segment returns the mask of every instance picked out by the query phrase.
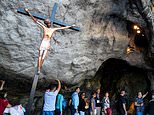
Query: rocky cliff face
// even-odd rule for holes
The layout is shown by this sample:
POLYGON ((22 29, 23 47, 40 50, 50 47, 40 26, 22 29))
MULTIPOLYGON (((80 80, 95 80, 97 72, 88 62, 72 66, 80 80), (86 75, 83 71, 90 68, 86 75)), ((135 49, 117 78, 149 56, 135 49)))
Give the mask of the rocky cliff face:
MULTIPOLYGON (((60 4, 59 4, 56 16, 57 19, 65 22, 71 24, 75 24, 81 28, 81 32, 77 32, 72 30, 66 30, 55 33, 55 38, 61 43, 60 45, 54 44, 53 40, 51 43, 52 48, 49 52, 49 54, 44 63, 43 68, 46 74, 47 75, 42 74, 41 77, 45 77, 47 79, 55 79, 57 78, 66 82, 70 84, 76 84, 85 79, 90 79, 93 77, 100 66, 104 61, 111 57, 120 58, 126 60, 130 63, 134 65, 144 65, 144 61, 141 53, 136 52, 130 55, 126 55, 126 50, 129 40, 127 27, 127 20, 137 17, 129 16, 129 7, 128 1, 121 1, 123 2, 108 0, 94 0, 86 1, 88 0, 77 1, 69 0, 65 0, 60 4)), ((0 57, 1 76, 6 77, 4 76, 21 79, 26 79, 34 77, 34 70, 36 66, 38 55, 38 49, 41 42, 42 32, 36 24, 31 21, 30 17, 19 14, 16 11, 18 7, 25 7, 31 9, 31 12, 36 12, 42 15, 48 16, 48 9, 50 12, 55 1, 37 1, 21 1, 14 0, 10 1, 1 1, 1 7, 0 11, 1 19, 0 26, 1 24, 0 35, 1 40, 0 43, 1 50, 0 57)))
MULTIPOLYGON (((29 8, 31 12, 33 12, 49 17, 55 1, 59 4, 55 18, 69 24, 75 24, 80 27, 81 31, 80 32, 68 29, 55 33, 54 36, 60 43, 60 45, 55 44, 53 40, 51 40, 51 49, 43 65, 43 69, 40 76, 38 87, 45 87, 47 82, 48 83, 54 79, 60 79, 64 84, 71 85, 83 85, 88 88, 101 86, 100 81, 104 78, 103 74, 108 75, 107 73, 98 74, 98 71, 103 71, 102 67, 108 59, 113 58, 123 60, 132 66, 139 67, 146 71, 147 76, 151 81, 151 89, 154 89, 153 70, 153 60, 154 62, 153 49, 153 15, 151 10, 152 4, 150 1, 142 0, 93 0, 63 0, 61 4, 58 0, 47 0, 49 1, 35 0, 1 0, 0 3, 0 70, 0 79, 6 80, 9 88, 16 90, 17 87, 25 90, 29 90, 31 86, 31 82, 34 76, 35 67, 37 66, 38 50, 41 42, 42 34, 42 30, 27 16, 17 13, 17 8, 21 7, 25 8, 29 8), (148 46, 143 45, 143 41, 134 39, 134 32, 132 32, 132 27, 135 23, 144 31, 144 35, 148 44, 148 46), (135 48, 133 52, 129 54, 126 53, 126 49, 131 45, 131 41, 136 41, 135 48)), ((116 69, 121 62, 120 61, 114 68, 116 69)), ((131 73, 124 76, 134 76, 131 73)), ((111 71, 118 72, 111 69, 107 72, 111 71)), ((125 69, 121 67, 120 71, 125 69)), ((112 66, 108 67, 112 68, 112 66)))

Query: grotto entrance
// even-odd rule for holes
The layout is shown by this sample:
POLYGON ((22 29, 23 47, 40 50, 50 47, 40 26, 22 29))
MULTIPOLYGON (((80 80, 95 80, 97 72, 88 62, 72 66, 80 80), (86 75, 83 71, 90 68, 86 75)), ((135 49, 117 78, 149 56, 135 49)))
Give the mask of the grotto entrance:
MULTIPOLYGON (((111 99, 114 105, 114 101, 115 101, 118 94, 121 89, 125 89, 127 93, 128 103, 129 104, 133 101, 136 96, 138 91, 143 91, 141 92, 145 93, 150 90, 150 82, 148 78, 146 70, 143 69, 135 66, 131 66, 127 61, 120 59, 111 58, 107 60, 101 65, 101 66, 96 74, 96 76, 100 81, 102 93, 103 94, 107 91, 110 93, 111 99)), ((147 99, 146 97, 147 101, 148 101, 148 96, 147 99)))

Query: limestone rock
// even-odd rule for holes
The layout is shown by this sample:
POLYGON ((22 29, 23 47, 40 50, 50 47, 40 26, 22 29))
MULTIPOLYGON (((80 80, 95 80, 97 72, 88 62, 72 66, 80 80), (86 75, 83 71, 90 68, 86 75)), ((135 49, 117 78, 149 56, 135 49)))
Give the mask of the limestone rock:
MULTIPOLYGON (((77 84, 86 79, 91 79, 95 74, 101 65, 104 61, 111 57, 122 58, 123 60, 127 60, 130 64, 137 65, 141 63, 145 64, 142 55, 142 53, 138 53, 132 58, 126 55, 126 50, 129 40, 128 35, 128 31, 126 28, 127 19, 130 20, 135 18, 131 14, 125 15, 130 12, 126 9, 129 8, 126 1, 100 0, 89 0, 91 1, 83 0, 76 0, 78 1, 70 0, 63 0, 61 6, 58 0, 57 1, 59 4, 58 10, 56 16, 57 19, 65 22, 71 24, 75 24, 80 27, 81 31, 77 32, 72 30, 66 30, 55 33, 55 37, 62 45, 55 45, 52 39, 51 44, 52 49, 51 49, 48 56, 45 60, 43 67, 46 74, 45 76, 42 72, 41 76, 48 80, 55 79, 59 79, 69 84, 77 84)), ((21 77, 18 79, 33 78, 38 56, 38 49, 41 42, 42 32, 40 28, 27 16, 17 13, 16 10, 19 6, 22 6, 31 9, 31 12, 36 12, 49 17, 48 10, 50 11, 53 7, 54 1, 52 1, 49 5, 48 1, 36 0, 38 1, 23 1, 19 2, 16 0, 10 1, 0 1, 0 13, 1 17, 0 26, 0 67, 3 68, 3 72, 1 69, 1 79, 4 75, 8 80, 10 77, 14 78, 18 78, 18 76, 23 76, 23 78, 21 77)))

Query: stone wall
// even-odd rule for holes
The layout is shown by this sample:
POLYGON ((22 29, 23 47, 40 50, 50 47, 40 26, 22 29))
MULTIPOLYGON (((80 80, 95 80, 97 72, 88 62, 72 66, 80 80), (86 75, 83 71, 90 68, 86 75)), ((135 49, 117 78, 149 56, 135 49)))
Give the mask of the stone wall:
MULTIPOLYGON (((49 18, 54 2, 59 3, 56 15, 56 19, 69 24, 74 24, 81 28, 80 32, 69 29, 57 32, 54 36, 60 43, 60 45, 56 44, 51 39, 51 48, 47 57, 44 62, 41 74, 39 78, 38 91, 36 94, 39 100, 42 95, 44 88, 55 79, 60 79, 67 87, 67 91, 70 93, 73 88, 77 85, 82 86, 82 88, 87 88, 87 90, 91 90, 101 85, 100 81, 95 76, 103 63, 110 58, 113 58, 125 60, 131 65, 139 67, 153 71, 152 67, 153 57, 153 38, 150 32, 146 21, 135 4, 136 0, 63 0, 61 4, 58 0, 19 0, 1 0, 0 3, 0 69, 0 79, 5 79, 7 84, 4 88, 9 90, 9 94, 12 95, 12 102, 15 103, 15 101, 23 103, 26 106, 32 81, 37 63, 39 45, 40 45, 42 37, 42 30, 27 16, 17 13, 17 8, 21 7, 25 8, 29 8, 31 12, 38 13, 49 18), (135 51, 127 55, 126 50, 131 39, 133 39, 127 27, 128 22, 136 23, 142 27, 145 31, 150 44, 148 48, 140 51, 135 51), (24 97, 24 99, 18 97, 24 97)), ((153 74, 149 74, 149 78, 151 81, 151 87, 153 90, 153 74)), ((142 2, 147 0, 141 0, 142 2)))
POLYGON ((31 79, 34 75, 34 70, 37 64, 38 53, 38 49, 41 42, 42 32, 40 28, 27 16, 20 14, 16 11, 18 7, 22 7, 29 8, 31 12, 38 13, 48 17, 49 11, 51 12, 54 2, 58 2, 59 4, 58 9, 56 14, 56 18, 69 24, 75 24, 80 27, 81 31, 79 32, 71 30, 70 29, 58 32, 55 34, 55 38, 61 43, 60 45, 54 44, 54 40, 51 40, 51 49, 48 56, 45 61, 43 65, 43 69, 46 75, 42 74, 40 78, 50 79, 59 79, 70 84, 76 84, 80 82, 85 79, 89 79, 93 78, 93 77, 100 66, 104 61, 111 57, 115 57, 124 59, 134 65, 144 65, 144 61, 141 53, 136 52, 130 55, 126 55, 126 49, 130 38, 128 38, 128 32, 126 26, 127 20, 136 18, 129 15, 129 7, 128 1, 121 1, 123 2, 108 0, 89 0, 91 1, 83 0, 79 0, 75 1, 71 0, 63 0, 61 5, 58 0, 45 1, 37 0, 39 1, 33 0, 30 1, 26 0, 16 0, 6 1, 2 0, 0 6, 1 6, 0 13, 1 17, 0 28, 0 39, 1 37, 0 46, 0 56, 1 78, 5 77, 5 76, 14 78, 25 79, 31 79))

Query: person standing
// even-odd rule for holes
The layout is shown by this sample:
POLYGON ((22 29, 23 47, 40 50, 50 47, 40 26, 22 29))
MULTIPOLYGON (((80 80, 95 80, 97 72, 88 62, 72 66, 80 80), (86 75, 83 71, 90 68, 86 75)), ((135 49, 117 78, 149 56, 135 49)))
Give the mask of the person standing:
POLYGON ((80 89, 81 88, 77 87, 76 86, 75 91, 72 95, 71 97, 72 99, 71 111, 71 115, 73 115, 77 113, 78 113, 79 99, 79 95, 80 89))
POLYGON ((11 107, 11 103, 10 105, 7 99, 6 100, 7 92, 3 91, 1 91, 0 96, 0 115, 3 115, 3 113, 5 109, 6 108, 10 108, 11 107))
POLYGON ((154 115, 154 90, 152 93, 152 99, 149 101, 147 109, 147 115, 154 115))
POLYGON ((98 88, 96 92, 96 115, 100 115, 101 111, 101 101, 100 88, 98 88))
POLYGON ((62 94, 58 94, 56 104, 56 115, 62 115, 63 113, 63 108, 62 103, 63 105, 64 98, 62 94))
POLYGON ((110 106, 109 93, 107 92, 106 91, 105 96, 103 99, 102 103, 103 107, 102 105, 103 110, 105 113, 105 115, 112 115, 112 108, 111 110, 110 106))
POLYGON ((136 111, 136 115, 143 115, 144 111, 144 103, 143 99, 145 98, 148 93, 148 92, 145 94, 143 96, 141 92, 138 92, 138 96, 135 101, 136 111))
POLYGON ((85 92, 82 92, 79 98, 79 107, 78 107, 80 115, 85 115, 85 108, 86 104, 85 97, 85 92))
POLYGON ((120 92, 120 96, 119 96, 117 104, 118 104, 117 107, 118 105, 117 109, 118 111, 118 115, 127 115, 126 105, 126 101, 125 94, 126 94, 125 90, 121 90, 120 92))
POLYGON ((55 107, 56 99, 56 95, 57 97, 59 90, 60 92, 61 87, 61 83, 58 79, 57 81, 58 83, 58 87, 56 90, 56 86, 52 85, 49 85, 49 86, 44 95, 44 102, 43 111, 42 115, 54 115, 55 107))
POLYGON ((96 115, 96 101, 95 100, 96 96, 96 92, 92 92, 92 95, 90 96, 92 96, 90 100, 90 115, 96 115))

